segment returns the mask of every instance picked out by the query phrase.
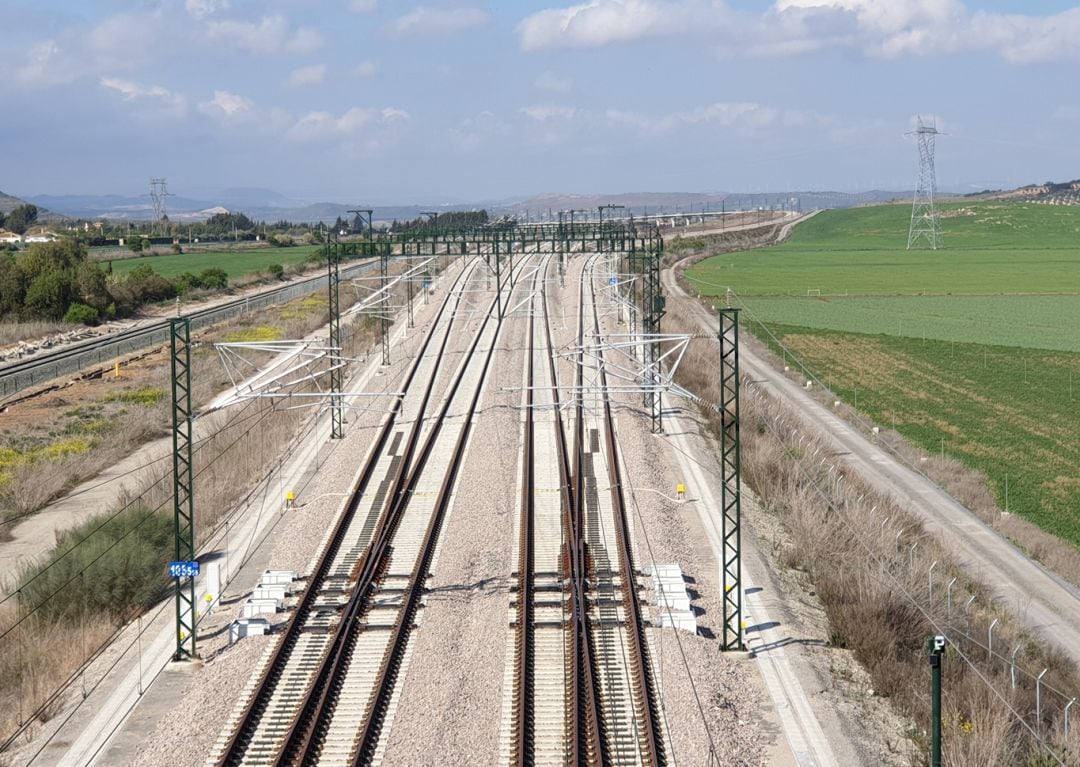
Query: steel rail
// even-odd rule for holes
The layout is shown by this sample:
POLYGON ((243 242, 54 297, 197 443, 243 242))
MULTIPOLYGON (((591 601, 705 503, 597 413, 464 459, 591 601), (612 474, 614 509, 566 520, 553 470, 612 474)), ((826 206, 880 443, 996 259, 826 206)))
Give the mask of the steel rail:
MULTIPOLYGON (((444 422, 497 305, 494 299, 489 305, 447 393, 405 482, 400 486, 360 562, 356 583, 335 637, 332 652, 327 653, 316 674, 316 695, 311 697, 293 726, 278 764, 316 764, 325 729, 332 716, 338 693, 349 670, 349 662, 359 626, 378 578, 387 566, 394 535, 441 432, 444 422)), ((385 654, 376 677, 370 705, 355 742, 353 764, 370 764, 378 742, 387 706, 391 697, 422 594, 428 571, 464 452, 472 421, 495 345, 494 340, 484 359, 478 386, 473 395, 441 485, 434 508, 420 547, 385 654)), ((502 318, 496 318, 496 339, 502 318)))
MULTIPOLYGON (((320 741, 320 727, 329 718, 340 682, 347 670, 347 658, 352 647, 356 628, 365 609, 371 592, 386 566, 391 542, 413 487, 421 472, 437 436, 451 396, 445 399, 444 406, 434 418, 434 423, 414 464, 412 459, 420 440, 426 410, 432 391, 430 387, 424 393, 419 415, 409 436, 383 513, 380 517, 369 544, 353 569, 354 585, 331 644, 315 673, 304 705, 291 726, 275 765, 302 764, 312 759, 320 741)), ((449 339, 449 333, 443 338, 438 357, 441 361, 449 339)), ((480 336, 478 332, 470 349, 474 348, 480 336)), ((462 365, 459 372, 464 373, 466 366, 462 365)))
POLYGON ((525 424, 521 494, 516 619, 514 728, 514 764, 524 767, 534 762, 533 697, 532 685, 534 669, 533 627, 534 565, 533 543, 535 516, 534 416, 535 304, 535 296, 529 306, 527 353, 525 424))
MULTIPOLYGON (((639 740, 639 748, 644 763, 652 765, 661 765, 666 763, 658 728, 659 715, 656 709, 655 689, 644 630, 644 624, 637 593, 637 583, 615 434, 615 425, 603 362, 603 351, 599 350, 601 362, 599 373, 604 415, 606 450, 615 525, 615 535, 619 550, 621 590, 623 607, 628 618, 631 656, 630 662, 634 685, 634 701, 640 728, 644 735, 644 744, 639 740)), ((596 337, 601 337, 595 286, 590 267, 589 285, 592 296, 593 329, 596 337)))
MULTIPOLYGON (((576 366, 576 414, 574 423, 573 466, 571 471, 567 458, 567 476, 570 481, 569 504, 566 510, 567 569, 570 583, 571 643, 570 654, 574 665, 572 691, 570 733, 574 764, 609 764, 609 757, 602 709, 598 701, 595 651, 589 629, 586 578, 589 562, 586 538, 584 476, 584 423, 583 380, 584 361, 582 357, 576 366)), ((584 349, 584 271, 579 288, 577 339, 578 347, 584 349)), ((567 447, 563 439, 562 450, 567 447)))
MULTIPOLYGON (((381 733, 383 721, 399 672, 409 637, 425 586, 426 579, 469 439, 475 414, 503 324, 504 317, 496 315, 491 344, 483 358, 480 375, 465 412, 463 425, 459 433, 438 493, 437 500, 420 548, 421 553, 414 565, 397 622, 377 677, 373 698, 363 725, 358 736, 356 750, 352 761, 355 766, 371 764, 381 733)), ((492 318, 492 310, 500 304, 495 300, 489 307, 458 376, 444 402, 444 407, 425 447, 423 458, 425 463, 467 368, 473 357, 488 323, 492 318)), ((418 463, 418 470, 410 481, 410 494, 423 466, 418 463)), ((496 295, 500 295, 503 285, 496 285, 496 295)), ((404 497, 402 507, 408 502, 404 497)))
MULTIPOLYGON (((434 334, 426 336, 403 382, 401 395, 397 396, 368 456, 368 461, 349 492, 350 498, 319 558, 317 566, 286 629, 271 658, 218 762, 222 767, 239 764, 269 700, 284 670, 285 666, 316 600, 359 504, 364 495, 380 457, 394 429, 406 395, 410 388, 434 334)), ((432 326, 437 326, 455 294, 452 287, 441 305, 432 326)), ((435 366, 425 389, 429 394, 439 368, 435 366)), ((454 321, 452 313, 443 338, 449 337, 454 321)), ((465 276, 464 270, 458 278, 459 283, 465 276)))

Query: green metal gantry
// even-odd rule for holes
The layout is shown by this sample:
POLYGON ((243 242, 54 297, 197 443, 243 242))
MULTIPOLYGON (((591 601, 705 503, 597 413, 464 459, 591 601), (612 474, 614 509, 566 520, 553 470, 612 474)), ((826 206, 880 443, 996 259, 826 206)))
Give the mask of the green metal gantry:
MULTIPOLYGON (((340 312, 340 258, 336 249, 327 246, 329 330, 329 345, 340 357, 343 353, 340 312)), ((339 360, 331 360, 330 375, 331 415, 331 439, 340 439, 344 437, 343 370, 339 360)))
MULTIPOLYGON (((175 547, 175 561, 194 561, 195 555, 194 480, 192 451, 194 413, 192 407, 191 371, 191 334, 189 317, 170 318, 172 397, 173 486, 175 547)), ((185 576, 175 579, 176 605, 176 648, 173 659, 178 661, 196 658, 196 606, 195 577, 185 576)))
MULTIPOLYGON (((644 236, 640 236, 636 231, 620 229, 615 232, 619 239, 611 239, 608 244, 613 249, 627 254, 628 271, 638 276, 631 288, 631 295, 637 293, 642 333, 654 337, 660 333, 662 318, 666 312, 666 300, 662 292, 660 273, 660 264, 663 252, 663 240, 655 230, 651 230, 644 236)), ((646 387, 655 390, 645 392, 644 403, 650 412, 652 433, 662 433, 662 395, 652 387, 655 381, 645 381, 646 387)), ((645 344, 643 364, 646 370, 652 370, 660 355, 660 341, 645 344)))
POLYGON ((738 331, 740 310, 728 307, 719 309, 720 375, 720 413, 722 421, 721 438, 722 551, 723 631, 721 646, 722 651, 744 650, 741 575, 741 529, 739 358, 738 331))

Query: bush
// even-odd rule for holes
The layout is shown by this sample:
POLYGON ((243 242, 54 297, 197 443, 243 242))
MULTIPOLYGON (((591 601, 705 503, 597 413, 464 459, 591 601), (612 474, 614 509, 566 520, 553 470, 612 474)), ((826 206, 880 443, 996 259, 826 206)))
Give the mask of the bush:
POLYGON ((182 254, 183 252, 182 246, 178 243, 173 243, 172 248, 172 252, 175 254, 182 254))
POLYGON ((25 315, 30 318, 54 320, 58 321, 63 318, 68 307, 77 296, 77 288, 72 273, 66 271, 47 271, 40 274, 28 285, 24 301, 25 315))
POLYGON ((69 307, 63 318, 64 323, 74 324, 97 325, 100 318, 99 312, 92 307, 81 303, 73 303, 69 307))
POLYGON ((165 572, 173 544, 173 524, 170 517, 142 506, 133 506, 106 523, 104 514, 97 516, 58 536, 57 546, 46 560, 22 571, 19 577, 19 601, 23 608, 28 610, 40 605, 39 612, 43 617, 77 622, 98 615, 108 615, 118 623, 124 622, 162 597, 168 586, 165 572))
POLYGON ((189 292, 203 287, 201 280, 197 275, 189 272, 184 272, 172 279, 178 295, 183 295, 189 292))
POLYGON ((227 273, 223 270, 219 268, 208 268, 201 273, 198 278, 203 287, 209 289, 224 289, 228 287, 228 280, 227 273))
POLYGON ((282 265, 277 263, 268 265, 266 271, 272 277, 279 280, 284 278, 284 269, 282 265))

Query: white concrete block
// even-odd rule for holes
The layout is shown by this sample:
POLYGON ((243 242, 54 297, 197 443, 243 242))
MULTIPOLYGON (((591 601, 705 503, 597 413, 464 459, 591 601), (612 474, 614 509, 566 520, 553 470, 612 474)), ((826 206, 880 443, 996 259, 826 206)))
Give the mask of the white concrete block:
POLYGON ((260 578, 260 584, 265 585, 285 584, 286 585, 290 584, 298 578, 298 572, 289 570, 266 570, 260 578))
POLYGON ((268 599, 251 599, 244 603, 242 610, 242 614, 245 619, 264 614, 273 614, 279 611, 281 604, 280 600, 268 599))
POLYGON ((245 618, 233 622, 230 626, 229 640, 231 644, 245 637, 263 635, 269 633, 269 623, 266 619, 256 618, 245 618))
POLYGON ((273 585, 262 585, 255 587, 252 593, 251 599, 259 600, 260 599, 267 599, 284 600, 289 593, 286 586, 282 584, 277 584, 273 585))

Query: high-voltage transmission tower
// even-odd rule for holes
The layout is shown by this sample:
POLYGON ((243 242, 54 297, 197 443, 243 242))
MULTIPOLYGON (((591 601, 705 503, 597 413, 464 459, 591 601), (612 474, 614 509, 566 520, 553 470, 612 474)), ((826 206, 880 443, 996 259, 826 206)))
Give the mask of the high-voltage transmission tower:
POLYGON ((917 138, 919 158, 919 176, 914 196, 907 248, 912 249, 924 241, 930 249, 937 249, 942 246, 941 232, 934 199, 936 190, 935 151, 936 136, 940 133, 936 127, 936 122, 926 123, 920 115, 917 128, 905 135, 913 135, 917 138))
POLYGON ((154 210, 154 221, 156 226, 160 226, 167 220, 166 203, 166 199, 170 195, 167 189, 167 180, 164 178, 150 178, 150 195, 154 210))

